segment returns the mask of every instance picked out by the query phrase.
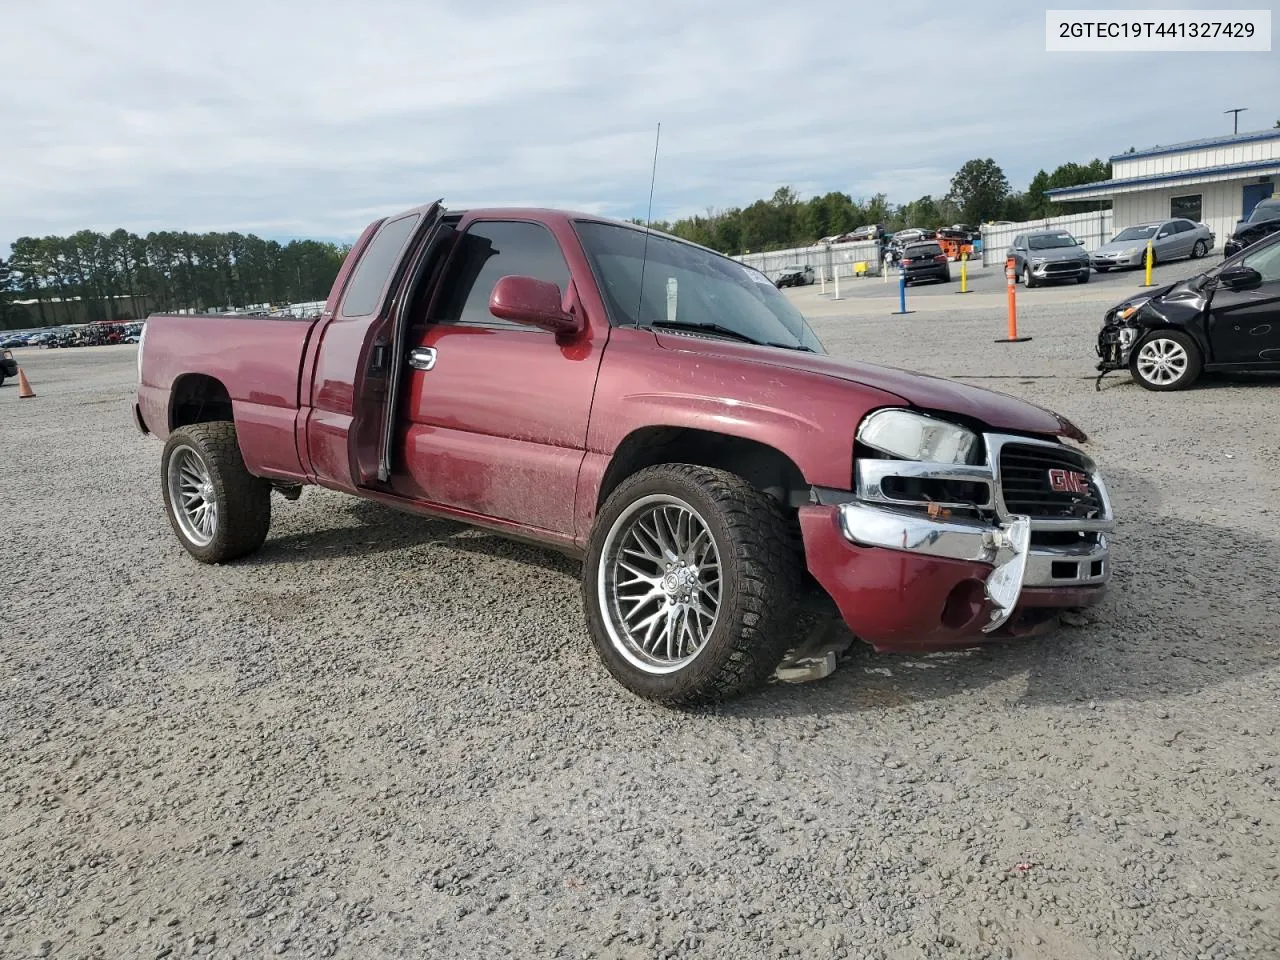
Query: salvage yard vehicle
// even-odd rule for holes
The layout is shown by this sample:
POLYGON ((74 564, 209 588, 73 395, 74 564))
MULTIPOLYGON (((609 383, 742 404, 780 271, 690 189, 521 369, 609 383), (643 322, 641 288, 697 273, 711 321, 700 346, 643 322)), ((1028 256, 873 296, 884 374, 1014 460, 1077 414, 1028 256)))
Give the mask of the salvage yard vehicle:
POLYGON ((1197 259, 1207 255, 1214 247, 1215 236, 1207 225, 1181 217, 1131 226, 1119 232, 1111 241, 1095 250, 1090 256, 1093 266, 1100 272, 1105 272, 1114 267, 1144 267, 1148 241, 1151 245, 1153 265, 1186 257, 1197 259))
POLYGON ((1014 260, 1015 272, 1025 287, 1034 287, 1046 282, 1063 281, 1088 282, 1091 275, 1090 257, 1079 240, 1070 233, 1062 230, 1046 230, 1017 235, 1009 248, 1008 256, 1014 260))
POLYGON ((790 265, 783 267, 775 282, 776 287, 810 285, 815 282, 815 273, 813 267, 809 265, 790 265))
POLYGON ((949 258, 937 242, 926 242, 906 245, 902 250, 899 263, 905 275, 905 282, 909 284, 922 280, 936 280, 946 283, 951 281, 949 258))
POLYGON ((1249 217, 1238 222, 1232 234, 1223 245, 1224 256, 1231 256, 1267 236, 1280 231, 1280 197, 1265 199, 1256 204, 1249 217))
POLYGON ((1064 611, 1096 604, 1108 589, 1113 513, 1102 477, 1080 446, 1086 435, 1060 415, 1012 397, 935 377, 830 357, 804 318, 763 273, 707 249, 636 225, 552 210, 508 209, 448 211, 438 202, 371 223, 346 258, 319 319, 152 316, 138 348, 137 427, 161 440, 160 493, 178 542, 199 561, 221 564, 262 548, 271 522, 273 489, 294 500, 306 485, 318 485, 410 512, 451 518, 581 557, 584 607, 590 638, 611 675, 634 693, 666 704, 719 700, 768 682, 794 649, 796 610, 810 597, 842 616, 854 635, 883 651, 928 651, 1044 631, 1064 611))
POLYGON ((1185 280, 1125 300, 1106 312, 1097 343, 1099 382, 1108 372, 1128 368, 1137 383, 1152 391, 1181 390, 1196 382, 1202 372, 1256 372, 1280 370, 1280 234, 1272 234, 1269 238, 1251 246, 1212 269, 1185 280))

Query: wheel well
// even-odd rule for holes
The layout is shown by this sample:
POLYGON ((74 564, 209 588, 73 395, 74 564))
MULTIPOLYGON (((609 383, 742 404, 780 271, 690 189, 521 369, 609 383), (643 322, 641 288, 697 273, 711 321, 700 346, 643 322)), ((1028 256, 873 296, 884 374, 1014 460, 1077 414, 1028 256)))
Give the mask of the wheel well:
POLYGON ((809 501, 809 487, 795 462, 775 448, 754 440, 697 429, 659 426, 642 428, 631 433, 619 444, 603 477, 597 501, 597 510, 617 486, 639 470, 662 463, 686 463, 726 470, 742 477, 754 486, 789 506, 796 506, 809 501))
POLYGON ((170 396, 170 430, 197 423, 220 421, 233 421, 232 402, 226 387, 216 378, 202 374, 186 374, 175 380, 170 396))

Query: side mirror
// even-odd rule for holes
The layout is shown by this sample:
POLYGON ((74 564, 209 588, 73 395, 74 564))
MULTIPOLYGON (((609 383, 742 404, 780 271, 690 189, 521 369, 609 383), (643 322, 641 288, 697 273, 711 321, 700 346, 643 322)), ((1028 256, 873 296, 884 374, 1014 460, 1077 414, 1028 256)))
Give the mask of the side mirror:
POLYGON ((1222 285, 1234 290, 1244 290, 1256 288, 1261 285, 1262 276, 1256 269, 1242 265, 1236 265, 1222 271, 1218 276, 1219 281, 1222 285))
POLYGON ((543 329, 558 335, 566 335, 578 332, 581 328, 580 320, 563 309, 561 291, 556 284, 531 277, 511 275, 501 277, 494 286, 490 299, 490 312, 498 318, 543 329))

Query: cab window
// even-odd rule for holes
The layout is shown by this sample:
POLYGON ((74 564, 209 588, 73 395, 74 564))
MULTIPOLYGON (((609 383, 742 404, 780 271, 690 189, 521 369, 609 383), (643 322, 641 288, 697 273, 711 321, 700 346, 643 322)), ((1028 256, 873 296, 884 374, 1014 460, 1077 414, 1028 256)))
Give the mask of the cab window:
POLYGON ((527 276, 557 284, 563 297, 570 279, 570 271, 559 245, 551 231, 544 225, 528 221, 479 221, 470 225, 460 238, 450 264, 450 275, 443 302, 433 322, 462 325, 518 329, 539 332, 534 328, 498 318, 489 311, 489 302, 494 286, 501 277, 512 275, 527 276))

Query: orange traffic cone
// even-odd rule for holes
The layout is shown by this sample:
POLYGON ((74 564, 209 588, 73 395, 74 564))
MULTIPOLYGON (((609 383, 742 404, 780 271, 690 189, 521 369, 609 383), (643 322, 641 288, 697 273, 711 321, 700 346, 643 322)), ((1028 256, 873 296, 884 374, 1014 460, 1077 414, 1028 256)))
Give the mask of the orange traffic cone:
POLYGON ((18 372, 19 388, 19 398, 27 398, 36 396, 23 369, 19 368, 18 372))

